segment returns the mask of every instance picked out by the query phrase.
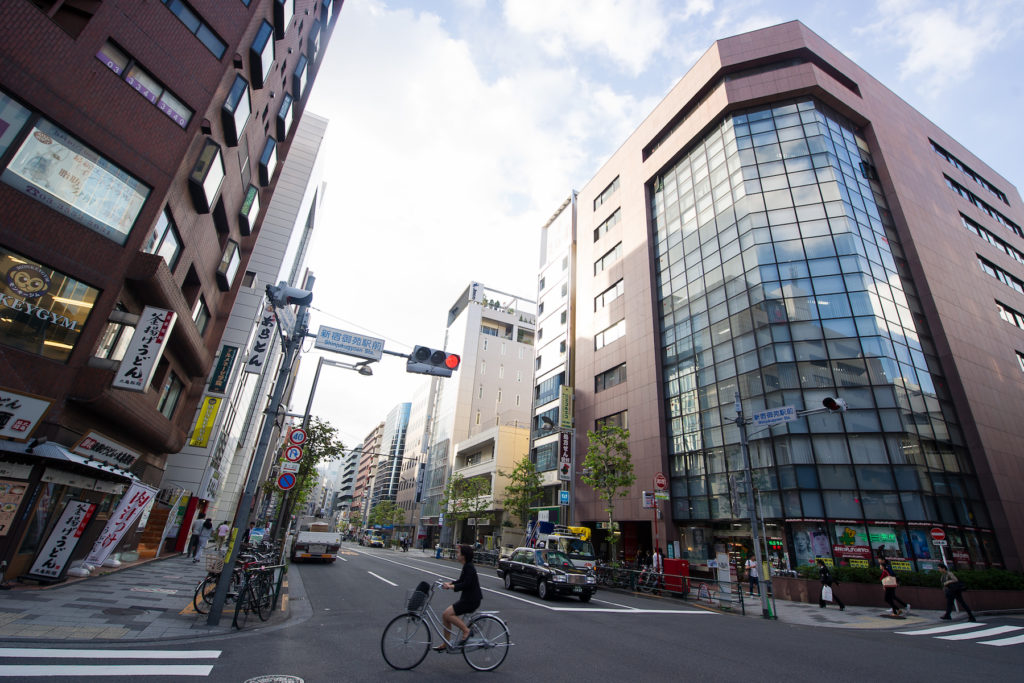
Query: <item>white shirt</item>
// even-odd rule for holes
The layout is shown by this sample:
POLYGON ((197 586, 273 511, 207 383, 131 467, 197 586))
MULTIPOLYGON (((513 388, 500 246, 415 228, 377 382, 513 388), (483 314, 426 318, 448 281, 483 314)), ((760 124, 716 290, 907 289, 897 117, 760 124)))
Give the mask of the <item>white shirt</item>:
POLYGON ((660 553, 655 553, 652 558, 652 563, 653 569, 657 572, 661 572, 663 568, 662 557, 660 553))
POLYGON ((745 567, 748 571, 748 577, 758 578, 758 573, 757 564, 755 560, 749 557, 745 564, 745 567))

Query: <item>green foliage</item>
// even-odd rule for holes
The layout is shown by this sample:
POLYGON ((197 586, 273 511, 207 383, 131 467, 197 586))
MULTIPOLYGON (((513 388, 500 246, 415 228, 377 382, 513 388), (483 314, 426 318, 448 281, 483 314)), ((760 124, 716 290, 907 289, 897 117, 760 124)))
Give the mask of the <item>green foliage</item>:
POLYGON ((441 508, 444 512, 446 526, 449 521, 453 522, 479 516, 483 512, 491 508, 491 501, 487 496, 491 493, 489 479, 481 477, 466 478, 456 472, 447 482, 442 495, 441 508))
POLYGON ((404 519, 406 512, 393 501, 387 500, 383 500, 374 505, 368 516, 368 525, 394 526, 401 523, 404 519))
MULTIPOLYGON (((307 439, 302 446, 303 454, 299 470, 296 476, 298 483, 290 492, 286 520, 292 515, 296 507, 304 503, 319 479, 318 465, 329 463, 340 456, 345 447, 338 435, 338 430, 329 423, 321 420, 317 417, 313 417, 306 429, 307 439)), ((269 495, 280 492, 276 486, 276 479, 263 483, 263 490, 269 495)))
POLYGON ((525 527, 529 521, 530 511, 536 502, 540 500, 543 492, 541 475, 536 471, 535 465, 527 454, 518 462, 510 473, 500 472, 503 476, 508 477, 509 481, 504 490, 504 509, 519 520, 521 526, 525 527))
MULTIPOLYGON (((613 528, 614 504, 615 499, 626 495, 636 479, 628 445, 629 431, 620 427, 607 424, 603 424, 597 432, 587 430, 588 441, 587 454, 583 464, 584 473, 580 480, 595 490, 599 498, 607 503, 605 510, 608 514, 609 528, 613 528)), ((611 557, 616 558, 615 547, 619 535, 618 531, 609 532, 609 542, 611 546, 611 557)))
MULTIPOLYGON (((964 582, 968 589, 1015 590, 1024 590, 1024 574, 1001 569, 955 569, 954 573, 958 579, 964 582)), ((881 570, 877 567, 860 568, 844 566, 831 568, 832 576, 841 583, 880 583, 881 570)), ((927 571, 897 572, 900 585, 907 586, 941 588, 941 575, 937 570, 927 571)), ((801 566, 797 571, 802 578, 817 579, 819 574, 816 566, 801 566)))
POLYGON ((362 528, 362 515, 360 510, 351 510, 349 514, 349 524, 358 530, 362 528))

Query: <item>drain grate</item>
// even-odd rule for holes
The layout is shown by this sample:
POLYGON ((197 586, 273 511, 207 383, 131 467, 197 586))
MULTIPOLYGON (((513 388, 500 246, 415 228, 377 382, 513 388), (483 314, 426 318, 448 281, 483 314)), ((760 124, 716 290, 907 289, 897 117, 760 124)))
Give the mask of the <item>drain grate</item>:
POLYGON ((297 676, 289 675, 278 674, 274 675, 266 675, 248 679, 243 683, 304 683, 304 679, 297 676))

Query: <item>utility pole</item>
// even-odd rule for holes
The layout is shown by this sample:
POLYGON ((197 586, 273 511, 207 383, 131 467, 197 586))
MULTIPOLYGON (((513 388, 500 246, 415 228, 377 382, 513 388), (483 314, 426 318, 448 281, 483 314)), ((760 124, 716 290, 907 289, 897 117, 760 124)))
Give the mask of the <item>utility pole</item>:
MULTIPOLYGON (((211 626, 218 625, 230 585, 234 565, 237 560, 243 535, 240 530, 247 528, 254 497, 275 425, 275 417, 295 361, 306 333, 307 308, 311 299, 311 294, 299 307, 294 331, 283 341, 284 353, 269 407, 265 411, 264 423, 256 449, 243 496, 236 510, 233 526, 236 530, 234 540, 229 549, 228 558, 220 574, 207 622, 211 626)), ((271 285, 267 285, 267 293, 272 305, 287 305, 288 298, 282 300, 271 285)), ((311 290, 315 279, 310 274, 305 285, 311 290)))
MULTIPOLYGON (((763 557, 760 544, 758 523, 753 488, 753 482, 751 465, 748 448, 747 423, 743 412, 740 394, 737 390, 735 394, 735 408, 737 415, 735 422, 740 431, 742 453, 746 477, 747 499, 755 557, 759 573, 763 573, 763 557)), ((762 611, 762 616, 767 619, 771 618, 767 596, 767 582, 762 589, 759 581, 759 588, 762 611)))

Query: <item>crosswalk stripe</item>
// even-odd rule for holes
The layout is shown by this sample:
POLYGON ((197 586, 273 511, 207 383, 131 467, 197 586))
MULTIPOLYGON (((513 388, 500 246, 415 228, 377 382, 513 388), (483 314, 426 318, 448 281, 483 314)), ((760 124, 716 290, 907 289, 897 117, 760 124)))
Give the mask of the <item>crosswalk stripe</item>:
POLYGON ((1024 643, 1024 635, 1013 636, 1013 637, 995 640, 980 641, 979 644, 999 647, 1024 643))
POLYGON ((92 649, 57 649, 35 648, 0 648, 0 658, 24 658, 28 657, 45 658, 117 659, 140 659, 145 658, 168 659, 196 659, 219 658, 221 650, 198 650, 194 651, 180 650, 114 650, 92 649))
POLYGON ((208 676, 212 670, 213 665, 177 665, 153 664, 151 665, 118 665, 96 666, 66 665, 10 665, 0 668, 0 677, 14 677, 18 678, 37 677, 70 676, 83 677, 101 676, 105 677, 118 676, 208 676))
POLYGON ((940 633, 945 633, 979 627, 985 625, 980 623, 974 623, 964 622, 966 623, 951 624, 927 629, 910 631, 898 631, 894 633, 902 635, 932 635, 940 633))
POLYGON ((1023 630, 1024 628, 1012 626, 1000 626, 977 631, 954 635, 942 636, 938 636, 937 639, 950 640, 964 640, 980 638, 1023 630))

